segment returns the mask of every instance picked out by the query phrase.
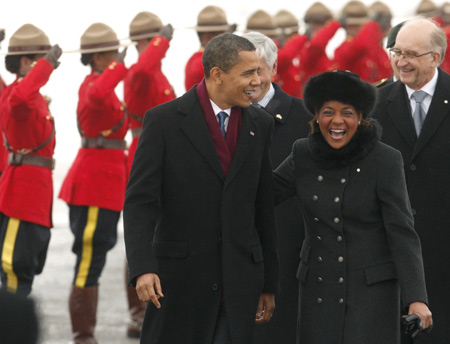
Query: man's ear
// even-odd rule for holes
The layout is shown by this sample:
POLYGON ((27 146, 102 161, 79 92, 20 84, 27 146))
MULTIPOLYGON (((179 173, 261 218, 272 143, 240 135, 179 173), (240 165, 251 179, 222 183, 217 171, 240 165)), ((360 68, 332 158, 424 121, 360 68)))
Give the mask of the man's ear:
POLYGON ((217 84, 221 84, 222 82, 223 71, 219 68, 217 67, 213 67, 210 71, 210 78, 217 84))
POLYGON ((272 68, 272 74, 271 72, 272 77, 276 77, 275 76, 277 73, 277 66, 278 62, 277 59, 274 63, 273 67, 272 68))

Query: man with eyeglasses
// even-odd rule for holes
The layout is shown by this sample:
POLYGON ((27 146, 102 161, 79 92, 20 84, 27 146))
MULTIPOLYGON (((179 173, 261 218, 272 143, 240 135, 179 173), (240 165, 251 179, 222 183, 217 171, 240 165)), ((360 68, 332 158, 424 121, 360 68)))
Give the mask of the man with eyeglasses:
POLYGON ((416 230, 421 239, 429 303, 434 319, 438 319, 430 334, 426 335, 419 334, 415 339, 404 338, 402 343, 418 343, 439 344, 447 343, 450 336, 450 299, 447 294, 450 289, 450 275, 447 265, 450 260, 450 252, 447 245, 450 240, 450 128, 450 75, 443 71, 439 66, 444 56, 447 46, 445 34, 432 20, 423 18, 407 21, 399 31, 394 45, 390 52, 393 67, 401 80, 379 89, 379 101, 373 115, 383 127, 382 141, 401 151, 404 160, 405 172, 416 230))

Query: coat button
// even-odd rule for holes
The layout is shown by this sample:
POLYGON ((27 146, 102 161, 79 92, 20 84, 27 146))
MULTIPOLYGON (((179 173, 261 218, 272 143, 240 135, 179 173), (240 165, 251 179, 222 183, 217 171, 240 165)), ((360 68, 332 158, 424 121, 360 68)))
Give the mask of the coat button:
POLYGON ((317 179, 320 183, 321 182, 323 181, 323 176, 319 175, 317 179))
POLYGON ((416 215, 416 211, 413 207, 412 210, 412 215, 416 215))
POLYGON ((338 262, 342 263, 344 260, 345 259, 341 256, 338 257, 338 262))
POLYGON ((335 203, 337 203, 341 200, 340 199, 339 197, 335 197, 334 200, 335 203))
POLYGON ((333 221, 334 221, 335 224, 338 224, 340 221, 340 219, 336 217, 335 217, 333 221))
POLYGON ((344 302, 343 298, 340 298, 339 301, 340 304, 343 304, 344 302))
POLYGON ((323 262, 322 256, 321 258, 320 256, 317 258, 318 262, 323 262))
POLYGON ((343 240, 343 237, 339 235, 338 237, 337 235, 337 241, 340 242, 343 240))
POLYGON ((415 164, 411 164, 410 166, 410 170, 413 171, 417 170, 416 169, 416 165, 415 164))
POLYGON ((345 178, 341 178, 340 183, 341 181, 341 185, 342 184, 346 183, 346 179, 345 178))
POLYGON ((315 222, 319 222, 319 220, 317 217, 315 218, 314 219, 315 222))
POLYGON ((320 304, 324 301, 320 298, 318 298, 317 301, 318 304, 320 304))
POLYGON ((218 285, 217 284, 213 284, 212 283, 211 288, 213 291, 217 291, 218 289, 218 285))
POLYGON ((323 278, 319 277, 318 276, 317 280, 320 284, 321 283, 323 282, 323 278))
POLYGON ((316 195, 314 195, 312 199, 314 200, 312 201, 317 201, 318 200, 318 196, 316 195))
POLYGON ((342 284, 344 280, 343 277, 339 277, 338 279, 338 283, 342 284))

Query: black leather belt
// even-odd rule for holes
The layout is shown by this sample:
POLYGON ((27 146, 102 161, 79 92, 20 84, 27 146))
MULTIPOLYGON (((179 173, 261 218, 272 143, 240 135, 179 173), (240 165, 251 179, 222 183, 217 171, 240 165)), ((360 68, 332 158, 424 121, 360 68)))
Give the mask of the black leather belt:
POLYGON ((81 143, 82 148, 97 148, 118 149, 122 149, 122 150, 126 149, 126 142, 125 140, 117 139, 109 139, 101 136, 97 138, 92 138, 82 137, 82 145, 81 143))
POLYGON ((38 166, 46 168, 53 170, 55 165, 55 160, 52 158, 40 156, 32 155, 27 155, 19 153, 14 153, 10 152, 8 156, 8 164, 16 166, 25 165, 29 165, 38 166))

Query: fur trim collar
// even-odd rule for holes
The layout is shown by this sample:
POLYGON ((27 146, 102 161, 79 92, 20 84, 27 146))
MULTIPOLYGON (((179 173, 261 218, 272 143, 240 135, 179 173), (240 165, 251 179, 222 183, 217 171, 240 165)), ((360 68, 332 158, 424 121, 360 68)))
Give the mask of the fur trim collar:
POLYGON ((319 129, 316 133, 310 133, 308 137, 310 150, 311 150, 314 160, 318 161, 321 166, 325 168, 329 168, 344 167, 362 159, 368 155, 379 141, 381 136, 382 130, 379 124, 373 119, 366 119, 371 123, 368 127, 360 125, 357 130, 354 136, 348 144, 340 149, 334 149, 326 142, 319 129))

